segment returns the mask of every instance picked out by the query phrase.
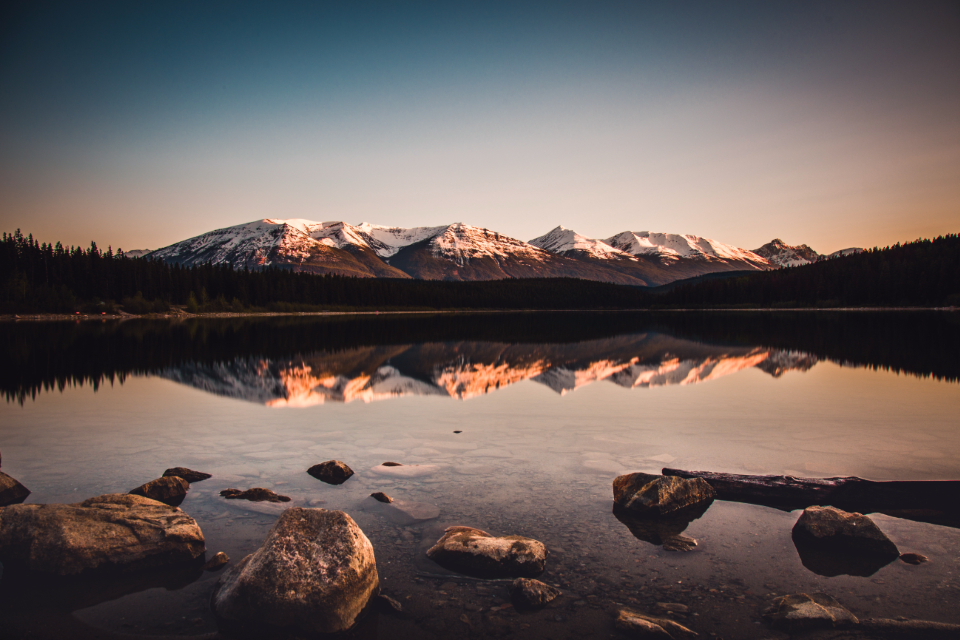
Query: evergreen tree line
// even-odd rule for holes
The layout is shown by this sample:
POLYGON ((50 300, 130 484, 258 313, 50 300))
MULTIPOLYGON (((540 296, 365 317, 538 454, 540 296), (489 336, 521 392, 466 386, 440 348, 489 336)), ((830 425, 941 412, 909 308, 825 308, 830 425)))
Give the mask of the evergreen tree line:
POLYGON ((189 312, 296 311, 367 309, 622 309, 642 307, 645 294, 636 288, 571 278, 461 282, 379 279, 303 273, 279 268, 249 270, 209 264, 183 266, 145 258, 127 258, 122 252, 102 251, 93 243, 86 249, 39 243, 31 236, 24 237, 19 231, 3 235, 0 241, 0 313, 37 313, 110 312, 120 303, 124 311, 136 314, 167 310, 170 305, 185 305, 189 312))
POLYGON ((0 238, 0 313, 36 313, 113 312, 118 304, 128 313, 163 312, 173 305, 184 305, 189 312, 298 311, 370 309, 601 309, 764 307, 923 306, 960 305, 960 237, 956 234, 883 248, 802 266, 678 286, 664 293, 653 293, 640 288, 568 278, 523 279, 465 282, 377 279, 303 273, 280 268, 249 270, 209 264, 185 266, 144 258, 127 258, 122 252, 102 251, 93 242, 87 249, 40 242, 17 231, 0 238))
POLYGON ((757 273, 735 278, 711 280, 679 286, 661 295, 656 306, 675 308, 759 307, 934 306, 960 306, 960 235, 950 234, 930 240, 922 240, 869 250, 852 255, 821 261, 808 265, 757 273))

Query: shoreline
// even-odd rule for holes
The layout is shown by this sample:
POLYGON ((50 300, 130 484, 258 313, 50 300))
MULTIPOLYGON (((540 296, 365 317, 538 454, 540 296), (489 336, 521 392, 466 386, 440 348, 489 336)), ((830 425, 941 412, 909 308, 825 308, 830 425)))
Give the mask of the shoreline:
POLYGON ((186 312, 157 314, 153 313, 140 315, 124 313, 95 315, 91 314, 0 314, 0 323, 11 322, 53 322, 76 321, 122 321, 134 319, 155 320, 220 319, 254 317, 316 317, 362 315, 471 314, 542 313, 602 313, 645 312, 649 313, 676 312, 690 313, 707 312, 920 312, 960 312, 960 307, 873 307, 755 308, 717 308, 695 309, 688 308, 666 309, 464 309, 365 311, 268 312, 218 312, 191 314, 186 312))

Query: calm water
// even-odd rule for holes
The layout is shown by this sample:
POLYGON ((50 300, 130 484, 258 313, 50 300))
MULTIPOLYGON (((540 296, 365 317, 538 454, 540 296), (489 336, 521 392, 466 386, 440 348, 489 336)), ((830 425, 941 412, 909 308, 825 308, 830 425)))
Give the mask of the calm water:
MULTIPOLYGON (((683 532, 700 543, 692 552, 673 552, 637 537, 612 514, 611 480, 619 473, 673 468, 815 477, 854 475, 877 480, 960 479, 960 324, 955 314, 886 313, 602 314, 598 313, 306 318, 59 324, 11 323, 3 326, 0 423, 3 470, 33 490, 28 503, 75 502, 100 494, 127 491, 174 466, 186 466, 215 476, 192 487, 181 508, 199 521, 209 554, 223 550, 235 561, 256 550, 277 516, 277 506, 222 500, 221 488, 267 487, 293 498, 293 505, 346 510, 374 544, 383 591, 404 603, 407 619, 371 615, 353 634, 359 637, 610 637, 617 603, 651 611, 656 602, 686 603, 690 613, 677 618, 698 632, 730 638, 772 637, 758 615, 775 594, 821 591, 833 595, 860 617, 914 617, 960 624, 960 530, 876 514, 871 516, 902 550, 923 553, 931 562, 917 567, 895 561, 867 577, 817 575, 803 566, 789 534, 799 513, 718 500, 683 532), (540 539, 551 551, 542 580, 560 586, 565 595, 540 612, 521 615, 508 606, 507 584, 463 580, 436 567, 424 554, 447 526, 458 524, 540 539), (440 518, 412 525, 391 520, 366 497, 374 491, 440 508, 440 518), (342 486, 325 485, 304 473, 310 465, 335 457, 358 473, 342 486), (387 459, 419 467, 412 469, 374 469, 387 459)), ((13 627, 49 637, 85 634, 203 634, 216 629, 206 604, 217 573, 175 583, 102 586, 62 598, 46 596, 3 613, 13 627)))

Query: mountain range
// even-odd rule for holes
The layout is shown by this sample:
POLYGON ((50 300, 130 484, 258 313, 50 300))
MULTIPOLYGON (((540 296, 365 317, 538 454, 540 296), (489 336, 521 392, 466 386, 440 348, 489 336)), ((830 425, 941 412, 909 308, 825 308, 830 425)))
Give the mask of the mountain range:
POLYGON ((432 227, 400 228, 362 223, 356 226, 343 222, 317 222, 301 219, 264 219, 203 234, 154 251, 128 251, 130 257, 142 255, 186 266, 204 263, 229 264, 236 268, 256 269, 271 266, 321 274, 328 273, 361 277, 472 281, 511 278, 570 277, 639 286, 655 286, 715 272, 754 270, 759 271, 814 262, 824 257, 806 245, 790 246, 777 239, 752 252, 707 238, 690 235, 625 231, 603 240, 588 238, 561 226, 526 243, 488 229, 457 223, 432 227))

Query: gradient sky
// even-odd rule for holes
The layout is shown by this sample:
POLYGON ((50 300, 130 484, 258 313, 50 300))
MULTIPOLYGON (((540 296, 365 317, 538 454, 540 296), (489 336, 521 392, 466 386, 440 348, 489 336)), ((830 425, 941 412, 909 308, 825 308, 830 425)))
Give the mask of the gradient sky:
POLYGON ((960 231, 960 3, 954 2, 557 2, 87 2, 29 2, 0 9, 0 230, 31 232, 42 241, 153 249, 214 229, 270 216, 406 226, 467 222, 528 241, 559 224, 601 239, 628 229, 698 234, 750 249, 777 237, 827 253, 848 246, 873 246, 960 231))

